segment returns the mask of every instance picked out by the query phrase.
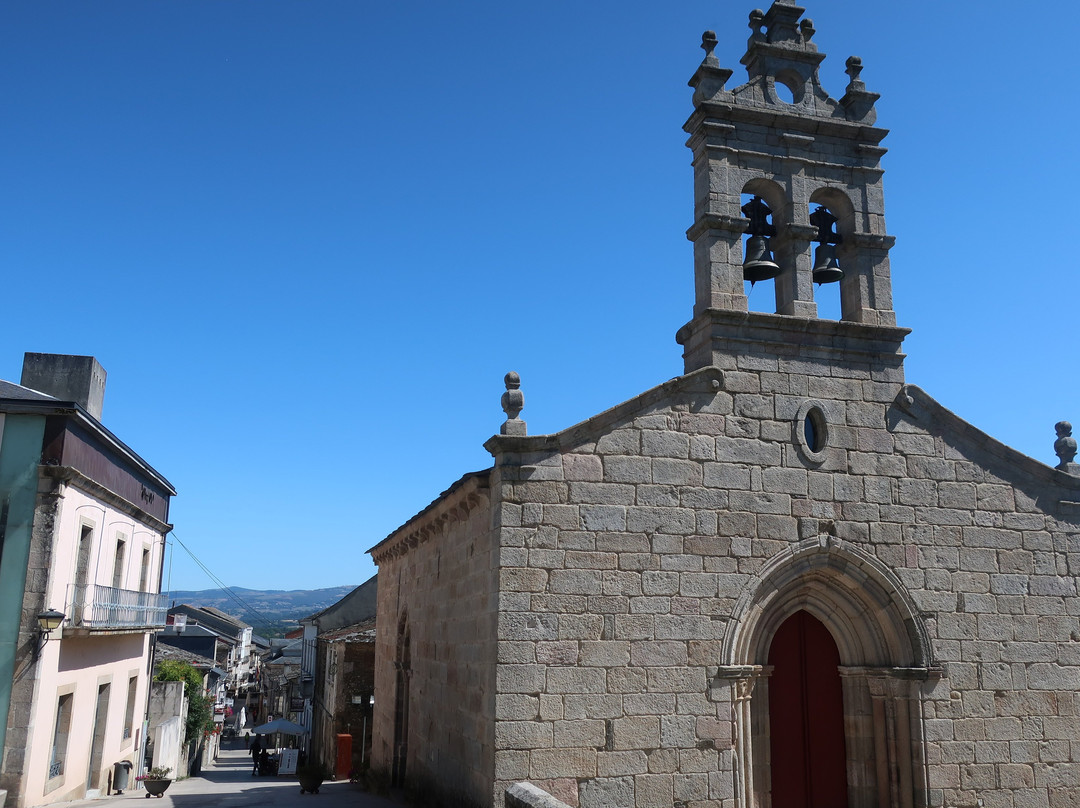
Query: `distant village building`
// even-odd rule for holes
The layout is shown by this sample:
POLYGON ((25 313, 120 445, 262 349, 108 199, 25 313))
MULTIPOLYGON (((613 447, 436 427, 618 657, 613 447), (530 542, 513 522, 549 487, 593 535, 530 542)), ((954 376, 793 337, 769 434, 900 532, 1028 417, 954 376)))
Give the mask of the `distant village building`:
POLYGON ((693 110, 685 126, 694 167, 694 309, 676 336, 685 356, 683 374, 560 433, 528 436, 519 378, 508 374, 502 433, 486 442, 495 466, 465 476, 370 551, 379 568, 373 763, 402 785, 461 804, 552 804, 543 793, 580 808, 911 808, 956 806, 1074 808, 1080 800, 1080 614, 1076 606, 1080 551, 1080 472, 1068 423, 1058 424, 1057 467, 1034 461, 965 423, 904 377, 903 329, 893 313, 881 162, 884 136, 856 56, 847 60, 848 85, 838 100, 820 87, 814 25, 791 2, 775 2, 767 12, 751 12, 745 83, 730 90, 710 31, 703 38, 704 59, 691 79, 693 110), (748 312, 746 280, 775 290, 775 312, 748 312), (819 319, 817 300, 839 294, 842 320, 819 319))
POLYGON ((293 723, 304 725, 305 700, 301 692, 303 644, 302 629, 297 628, 283 638, 271 638, 269 649, 263 652, 261 660, 260 703, 257 709, 257 723, 263 723, 279 718, 285 718, 293 723))
POLYGON ((311 730, 307 748, 311 759, 343 779, 363 768, 369 762, 371 737, 371 714, 374 692, 375 626, 377 602, 377 575, 372 577, 333 605, 300 621, 303 632, 302 680, 309 675, 312 686, 310 694, 305 696, 305 712, 302 723, 311 730))
POLYGON ((215 694, 218 704, 227 698, 245 704, 248 696, 257 694, 259 655, 255 653, 253 626, 212 606, 200 607, 180 603, 168 609, 168 628, 158 636, 158 642, 193 652, 212 659, 225 673, 215 694))
POLYGON ((376 619, 372 617, 366 621, 321 633, 318 640, 318 669, 313 700, 311 759, 321 765, 338 779, 348 779, 365 769, 370 763, 375 656, 376 619))
POLYGON ((159 595, 172 484, 101 424, 106 371, 91 357, 27 353, 20 385, 0 380, 0 748, 0 789, 7 790, 7 807, 19 808, 92 796, 108 791, 117 762, 138 763, 144 737, 142 722, 147 703, 150 635, 165 625, 167 602, 159 595), (59 626, 45 634, 38 625, 52 618, 59 626))

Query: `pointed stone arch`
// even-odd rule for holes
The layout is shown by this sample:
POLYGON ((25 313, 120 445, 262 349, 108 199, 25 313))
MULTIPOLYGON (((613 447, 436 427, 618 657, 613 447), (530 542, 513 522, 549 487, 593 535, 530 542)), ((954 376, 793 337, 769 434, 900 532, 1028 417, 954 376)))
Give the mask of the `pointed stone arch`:
POLYGON ((393 785, 402 788, 405 784, 408 757, 408 751, 411 663, 411 643, 409 619, 407 610, 402 610, 398 623, 395 656, 394 746, 393 744, 391 779, 393 785))
POLYGON ((735 733, 739 808, 771 808, 771 775, 769 757, 769 647, 778 628, 790 616, 803 609, 825 625, 835 641, 840 655, 850 808, 919 808, 927 803, 920 683, 940 674, 933 662, 929 634, 901 580, 876 558, 850 544, 828 535, 798 543, 769 561, 743 591, 733 610, 733 619, 723 641, 718 680, 728 680, 735 733))
POLYGON ((916 608, 900 579, 878 559, 832 536, 823 536, 796 544, 771 559, 745 587, 734 608, 731 626, 723 642, 723 662, 727 665, 763 665, 767 655, 768 643, 780 622, 803 607, 828 626, 836 639, 843 664, 924 668, 932 666, 932 652, 928 634, 916 608))

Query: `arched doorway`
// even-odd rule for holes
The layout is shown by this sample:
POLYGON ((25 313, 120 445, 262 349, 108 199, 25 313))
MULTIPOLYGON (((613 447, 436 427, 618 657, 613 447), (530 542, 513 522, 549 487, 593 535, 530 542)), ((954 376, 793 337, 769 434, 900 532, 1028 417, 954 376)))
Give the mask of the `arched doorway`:
POLYGON ((773 805, 788 808, 844 808, 848 807, 842 683, 839 672, 840 658, 836 644, 826 627, 806 611, 800 610, 787 619, 774 634, 767 661, 772 670, 769 685, 769 710, 773 805))
MULTIPOLYGON (((717 680, 727 680, 734 726, 735 808, 889 808, 925 808, 929 801, 929 785, 923 745, 922 684, 942 674, 933 661, 928 632, 898 577, 882 562, 859 548, 827 535, 801 542, 770 560, 743 591, 735 605, 731 629, 725 634, 717 680), (827 671, 833 689, 839 678, 841 739, 829 743, 829 754, 843 756, 843 767, 831 762, 830 802, 819 800, 804 771, 809 747, 824 746, 816 736, 796 749, 773 745, 773 717, 792 711, 783 699, 810 693, 810 710, 817 710, 821 685, 811 686, 797 680, 814 675, 799 660, 827 671), (804 802, 790 791, 792 779, 800 779, 804 802), (797 671, 795 685, 785 683, 782 669, 797 671), (840 796, 836 772, 841 768, 846 797, 840 796), (817 658, 820 646, 828 646, 827 665, 817 658)), ((807 735, 801 706, 776 733, 807 735)), ((835 696, 829 714, 836 717, 835 696)), ((818 766, 811 755, 808 766, 818 766)))

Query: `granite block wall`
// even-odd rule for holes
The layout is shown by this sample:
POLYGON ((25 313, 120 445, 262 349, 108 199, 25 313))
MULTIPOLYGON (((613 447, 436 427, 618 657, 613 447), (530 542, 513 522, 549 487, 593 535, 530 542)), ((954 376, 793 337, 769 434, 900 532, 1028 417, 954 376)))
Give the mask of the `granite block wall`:
POLYGON ((606 415, 554 439, 500 440, 495 500, 500 526, 500 616, 495 738, 497 794, 515 781, 530 781, 571 806, 768 806, 768 720, 760 705, 770 633, 782 618, 803 607, 830 627, 842 655, 852 805, 879 806, 879 790, 900 779, 894 805, 970 806, 1077 805, 1080 766, 1073 738, 1080 737, 1080 611, 1076 597, 1080 535, 1076 479, 1023 457, 970 428, 919 390, 889 379, 888 362, 821 362, 805 355, 732 357, 727 370, 710 369, 685 377, 683 388, 606 415), (808 403, 825 414, 828 443, 817 453, 805 444, 804 421, 808 403), (706 376, 718 382, 712 393, 695 392, 706 376), (874 744, 897 745, 904 749, 879 755, 874 744))
POLYGON ((397 674, 404 665, 408 691, 407 749, 403 769, 405 788, 438 796, 446 805, 487 805, 494 776, 495 634, 498 573, 485 476, 472 477, 372 551, 379 566, 378 609, 372 751, 372 767, 390 774, 394 765, 396 691, 402 679, 397 674), (409 649, 406 662, 402 662, 400 628, 407 627, 409 649))

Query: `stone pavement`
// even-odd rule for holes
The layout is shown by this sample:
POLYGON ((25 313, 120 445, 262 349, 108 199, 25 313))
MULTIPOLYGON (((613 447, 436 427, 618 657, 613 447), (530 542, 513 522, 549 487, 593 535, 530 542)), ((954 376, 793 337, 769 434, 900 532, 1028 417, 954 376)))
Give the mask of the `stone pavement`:
POLYGON ((202 808, 207 805, 222 808, 245 808, 249 806, 297 806, 301 808, 402 808, 403 803, 373 795, 348 782, 325 782, 317 795, 301 794, 297 781, 293 776, 270 777, 252 777, 250 759, 241 739, 229 743, 229 748, 223 748, 215 765, 204 768, 201 775, 172 783, 162 798, 147 802, 147 793, 140 788, 125 790, 125 794, 95 799, 61 803, 62 808, 140 808, 202 808))

